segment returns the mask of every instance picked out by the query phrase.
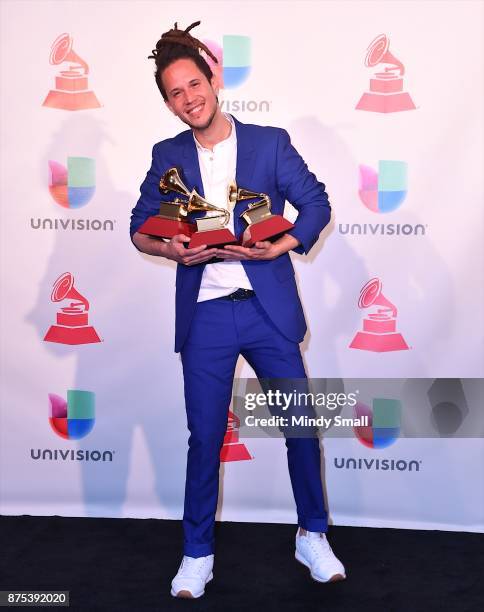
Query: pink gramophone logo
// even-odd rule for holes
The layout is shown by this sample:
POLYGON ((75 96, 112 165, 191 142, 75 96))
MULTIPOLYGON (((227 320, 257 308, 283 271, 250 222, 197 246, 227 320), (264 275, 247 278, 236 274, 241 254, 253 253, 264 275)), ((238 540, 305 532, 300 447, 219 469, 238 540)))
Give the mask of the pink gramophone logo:
POLYGON ((65 300, 72 300, 68 306, 61 307, 57 313, 56 324, 51 326, 44 337, 44 341, 53 342, 62 344, 75 345, 94 343, 102 342, 94 328, 88 324, 88 319, 89 303, 86 298, 79 293, 74 287, 74 278, 71 273, 66 272, 57 279, 54 284, 51 296, 51 301, 56 303, 65 300))
POLYGON ((89 68, 86 62, 76 54, 72 48, 73 38, 67 33, 63 33, 53 42, 49 60, 51 65, 59 65, 65 62, 70 62, 68 70, 62 70, 55 78, 55 89, 50 90, 42 106, 66 110, 79 110, 97 108, 101 106, 94 92, 88 89, 88 78, 89 68))
POLYGON ((247 460, 253 459, 252 458, 245 445, 239 441, 240 419, 234 413, 229 410, 228 415, 228 423, 226 433, 224 437, 223 444, 220 454, 220 460, 223 462, 247 460))
POLYGON ((349 347, 352 348, 376 352, 384 352, 405 350, 409 349, 402 335, 396 331, 396 325, 397 309, 382 293, 382 283, 378 278, 374 278, 364 285, 361 290, 358 302, 358 307, 363 309, 378 305, 383 307, 371 313, 363 320, 363 331, 358 331, 349 347))
POLYGON ((389 40, 385 34, 381 34, 369 45, 365 59, 365 66, 371 68, 378 66, 384 70, 374 74, 370 81, 370 91, 363 94, 355 109, 383 113, 389 113, 408 110, 412 110, 416 108, 409 94, 403 91, 403 76, 405 72, 404 66, 389 50, 389 40))

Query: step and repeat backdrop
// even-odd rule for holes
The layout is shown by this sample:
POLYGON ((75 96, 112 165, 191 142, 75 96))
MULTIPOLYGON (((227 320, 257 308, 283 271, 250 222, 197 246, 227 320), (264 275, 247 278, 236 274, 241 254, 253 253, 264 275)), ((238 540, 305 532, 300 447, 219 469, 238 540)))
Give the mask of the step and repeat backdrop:
MULTIPOLYGON (((284 127, 313 172, 325 183, 333 209, 332 221, 309 256, 292 255, 309 329, 302 347, 309 377, 359 381, 359 413, 370 417, 368 432, 323 440, 323 471, 331 521, 335 524, 484 531, 484 451, 479 381, 484 372, 483 257, 483 2, 147 2, 141 1, 1 2, 2 154, 1 158, 2 370, 0 511, 5 514, 180 518, 182 513, 187 441, 181 362, 174 348, 175 264, 139 253, 129 241, 129 217, 150 164, 152 145, 185 129, 166 108, 154 81, 153 60, 146 59, 163 31, 202 20, 195 33, 220 57, 221 107, 243 122, 284 127), (370 435, 388 406, 394 418, 418 406, 419 425, 410 433, 392 422, 385 439, 370 435)), ((296 520, 283 440, 267 436, 244 437, 238 418, 231 410, 222 457, 219 520, 289 522, 296 520)), ((255 376, 241 357, 236 371, 239 379, 255 376)), ((288 203, 287 217, 296 215, 288 203)))

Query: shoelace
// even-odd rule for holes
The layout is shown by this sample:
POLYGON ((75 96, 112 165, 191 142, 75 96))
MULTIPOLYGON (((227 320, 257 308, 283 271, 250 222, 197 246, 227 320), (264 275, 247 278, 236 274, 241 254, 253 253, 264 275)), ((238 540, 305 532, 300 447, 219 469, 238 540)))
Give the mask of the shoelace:
POLYGON ((196 573, 200 575, 204 567, 207 562, 207 558, 203 558, 203 561, 199 558, 184 557, 180 570, 180 574, 191 574, 196 573))
POLYGON ((333 553, 331 548, 326 538, 321 537, 317 538, 308 538, 309 545, 315 554, 317 558, 326 557, 332 557, 333 553))

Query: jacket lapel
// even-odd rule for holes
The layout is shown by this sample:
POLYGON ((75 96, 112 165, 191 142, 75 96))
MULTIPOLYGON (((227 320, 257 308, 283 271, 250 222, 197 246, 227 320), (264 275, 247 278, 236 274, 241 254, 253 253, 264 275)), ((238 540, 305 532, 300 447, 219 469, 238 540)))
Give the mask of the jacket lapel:
MULTIPOLYGON (((238 187, 253 190, 253 173, 256 160, 256 150, 250 139, 247 127, 242 123, 233 117, 236 128, 237 144, 236 181, 238 187)), ((245 222, 239 218, 240 214, 247 208, 248 203, 243 201, 237 203, 233 211, 234 219, 234 227, 236 234, 242 233, 246 226, 245 222)))

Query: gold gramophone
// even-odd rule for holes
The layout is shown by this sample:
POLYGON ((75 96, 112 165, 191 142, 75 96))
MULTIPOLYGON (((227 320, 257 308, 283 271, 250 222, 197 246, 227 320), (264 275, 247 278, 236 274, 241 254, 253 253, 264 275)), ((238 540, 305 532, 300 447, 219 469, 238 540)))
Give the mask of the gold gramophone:
POLYGON ((229 187, 228 199, 230 203, 235 204, 240 201, 245 201, 254 200, 248 206, 240 215, 246 222, 248 226, 243 235, 242 242, 242 246, 247 247, 251 247, 257 242, 277 237, 295 226, 293 224, 280 215, 273 215, 271 212, 271 201, 268 194, 255 192, 239 187, 233 182, 229 187))
POLYGON ((237 242, 235 236, 225 227, 230 219, 229 211, 215 206, 198 194, 195 189, 189 190, 183 182, 177 169, 169 168, 160 180, 160 190, 165 194, 172 192, 184 196, 187 200, 177 197, 171 202, 161 202, 159 214, 149 218, 138 231, 157 237, 170 238, 177 234, 184 234, 191 237, 189 249, 204 244, 211 246, 237 242), (193 212, 203 212, 207 214, 203 217, 196 219, 196 225, 188 221, 188 214, 193 212))

